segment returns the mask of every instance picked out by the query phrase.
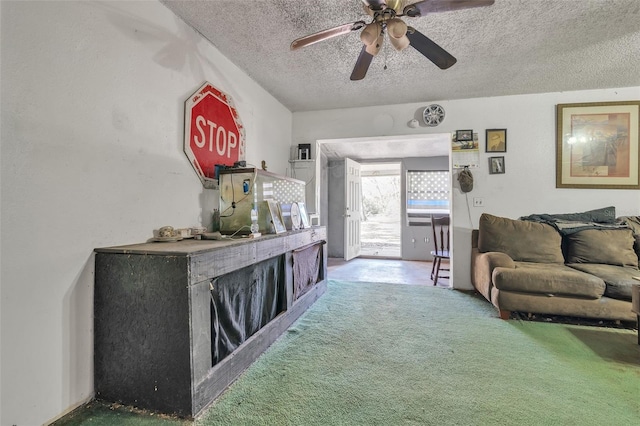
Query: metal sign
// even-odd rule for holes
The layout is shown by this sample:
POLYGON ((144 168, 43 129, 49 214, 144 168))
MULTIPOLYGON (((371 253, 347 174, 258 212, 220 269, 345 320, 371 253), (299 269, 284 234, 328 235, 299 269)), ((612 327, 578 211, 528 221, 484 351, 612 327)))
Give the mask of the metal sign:
POLYGON ((185 101, 185 130, 184 151, 202 182, 204 187, 217 189, 218 185, 216 177, 216 166, 233 166, 236 161, 244 160, 245 154, 245 131, 236 109, 230 96, 207 82, 185 101))

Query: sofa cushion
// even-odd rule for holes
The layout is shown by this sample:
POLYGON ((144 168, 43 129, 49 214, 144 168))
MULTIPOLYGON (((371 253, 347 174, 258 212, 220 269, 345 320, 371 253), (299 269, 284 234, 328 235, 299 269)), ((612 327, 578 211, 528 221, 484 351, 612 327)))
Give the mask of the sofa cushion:
POLYGON ((480 218, 479 225, 478 248, 481 253, 494 251, 506 253, 515 261, 549 263, 565 263, 561 248, 561 235, 550 225, 527 221, 515 220, 507 218, 499 217, 484 213, 480 218))
MULTIPOLYGON (((634 248, 635 252, 640 260, 640 216, 624 216, 619 218, 618 217, 618 221, 627 225, 632 231, 634 235, 634 248)), ((639 259, 638 267, 640 267, 640 261, 639 259)))
POLYGON ((603 230, 585 230, 566 236, 567 248, 567 263, 584 263, 605 264, 638 267, 638 257, 634 250, 634 238, 631 229, 603 230))
POLYGON ((594 299, 601 297, 605 291, 605 284, 603 280, 597 277, 560 264, 548 264, 525 262, 515 262, 515 268, 497 267, 493 273, 493 285, 500 290, 527 293, 566 296, 575 296, 594 299))
POLYGON ((591 274, 600 278, 606 283, 605 296, 622 300, 631 300, 632 285, 640 283, 632 277, 636 276, 640 276, 640 270, 633 267, 625 267, 602 264, 568 264, 569 267, 591 274))
POLYGON ((640 216, 622 216, 617 219, 618 222, 625 224, 637 235, 640 235, 640 216))

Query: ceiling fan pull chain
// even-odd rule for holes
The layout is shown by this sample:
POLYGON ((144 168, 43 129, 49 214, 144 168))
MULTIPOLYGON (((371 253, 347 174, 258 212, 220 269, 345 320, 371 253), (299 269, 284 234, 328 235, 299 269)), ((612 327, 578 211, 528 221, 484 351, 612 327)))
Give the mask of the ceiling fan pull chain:
POLYGON ((383 46, 382 46, 384 58, 384 65, 383 69, 386 70, 387 70, 388 49, 387 47, 389 43, 384 42, 384 36, 383 39, 383 46))

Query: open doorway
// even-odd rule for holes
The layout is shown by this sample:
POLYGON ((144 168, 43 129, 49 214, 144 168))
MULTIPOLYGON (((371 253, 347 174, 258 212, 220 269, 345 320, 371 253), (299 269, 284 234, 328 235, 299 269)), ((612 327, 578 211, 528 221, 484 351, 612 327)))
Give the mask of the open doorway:
MULTIPOLYGON (((407 184, 408 172, 423 171, 439 171, 450 170, 451 133, 441 133, 440 134, 334 139, 317 140, 317 153, 316 167, 318 204, 320 213, 320 225, 327 225, 327 249, 329 258, 344 263, 346 258, 345 242, 349 233, 345 231, 345 218, 351 213, 346 208, 346 200, 350 198, 345 190, 347 179, 346 159, 353 159, 361 165, 374 165, 384 163, 393 163, 400 164, 400 190, 396 192, 400 197, 400 232, 393 234, 399 237, 400 245, 399 255, 382 255, 389 258, 368 256, 360 251, 362 241, 358 240, 358 257, 364 257, 361 261, 374 262, 397 262, 401 265, 407 262, 420 262, 420 266, 427 265, 430 273, 433 246, 430 222, 417 221, 413 211, 408 212, 408 206, 413 205, 407 184)), ((428 274, 422 274, 425 281, 433 285, 428 274)), ((450 176, 447 180, 447 187, 451 188, 450 176)), ((396 274, 389 268, 384 270, 391 274, 396 274)), ((379 279, 384 280, 386 275, 381 273, 379 279)), ((360 226, 367 221, 360 221, 360 226)), ((453 285, 452 281, 446 284, 453 285)))
POLYGON ((401 163, 396 161, 391 163, 379 163, 361 164, 362 208, 361 234, 360 238, 361 246, 360 256, 365 257, 390 258, 401 258, 401 221, 402 215, 401 210, 401 163))

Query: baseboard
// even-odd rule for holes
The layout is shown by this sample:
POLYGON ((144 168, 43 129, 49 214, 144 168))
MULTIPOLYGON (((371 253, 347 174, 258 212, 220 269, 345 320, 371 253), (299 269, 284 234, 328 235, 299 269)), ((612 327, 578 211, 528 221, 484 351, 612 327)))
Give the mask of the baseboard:
POLYGON ((95 398, 95 393, 92 393, 90 396, 82 400, 71 406, 61 413, 55 417, 44 423, 45 425, 49 425, 61 419, 69 414, 85 405, 91 401, 95 398))

